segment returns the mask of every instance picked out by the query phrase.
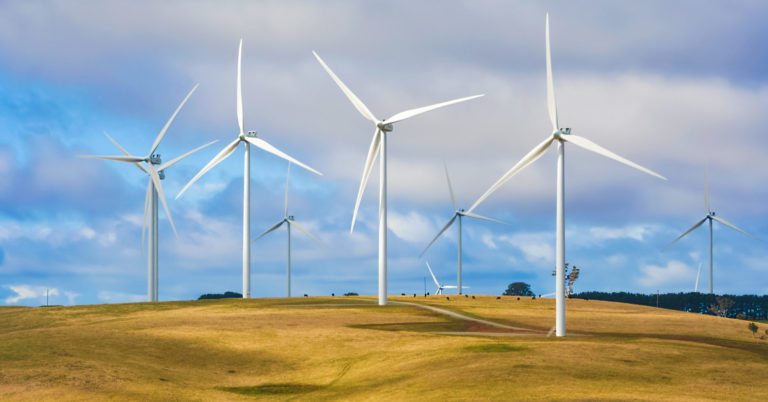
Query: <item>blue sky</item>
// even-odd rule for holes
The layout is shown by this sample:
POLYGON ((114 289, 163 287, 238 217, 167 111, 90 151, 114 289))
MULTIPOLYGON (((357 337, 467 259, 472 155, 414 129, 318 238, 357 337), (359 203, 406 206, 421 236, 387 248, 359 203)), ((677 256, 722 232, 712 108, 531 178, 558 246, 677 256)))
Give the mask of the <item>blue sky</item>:
MULTIPOLYGON (((203 293, 241 290, 242 149, 205 176, 177 201, 173 199, 185 183, 236 134, 235 77, 238 39, 244 39, 243 77, 246 130, 258 130, 261 137, 325 174, 323 178, 292 168, 289 208, 298 221, 328 244, 322 247, 296 231, 293 238, 293 294, 376 293, 378 166, 371 175, 354 234, 348 230, 371 130, 310 54, 315 49, 376 115, 385 116, 410 108, 483 92, 487 96, 404 121, 389 138, 389 293, 421 292, 426 271, 418 255, 453 212, 442 168, 446 160, 459 204, 467 207, 548 133, 544 65, 544 14, 550 12, 553 66, 560 124, 669 178, 667 183, 581 149, 566 149, 566 260, 582 269, 576 290, 691 291, 699 263, 704 263, 700 288, 706 288, 707 230, 699 229, 665 252, 662 248, 704 215, 704 173, 709 168, 712 207, 721 216, 760 238, 768 239, 768 135, 768 90, 766 5, 759 1, 699 2, 529 1, 319 2, 302 1, 133 3, 40 1, 0 3, 0 304, 40 305, 47 287, 53 304, 121 302, 146 299, 146 255, 140 239, 146 177, 129 165, 76 158, 77 154, 114 154, 105 130, 132 153, 143 154, 179 102, 196 83, 200 84, 158 148, 165 160, 216 138, 220 142, 168 169, 164 187, 180 237, 174 238, 164 213, 160 212, 160 300, 193 299, 203 293)), ((464 283, 475 293, 499 294, 511 281, 527 281, 538 294, 554 291, 555 151, 551 151, 486 200, 475 212, 508 221, 511 226, 464 220, 464 283)), ((768 294, 768 245, 715 224, 715 292, 768 294)), ((252 233, 257 235, 281 218, 286 163, 256 150, 252 154, 252 233)), ((285 294, 285 232, 281 230, 252 244, 252 295, 272 297, 285 294)), ((426 255, 442 282, 456 282, 456 231, 452 227, 426 255)))

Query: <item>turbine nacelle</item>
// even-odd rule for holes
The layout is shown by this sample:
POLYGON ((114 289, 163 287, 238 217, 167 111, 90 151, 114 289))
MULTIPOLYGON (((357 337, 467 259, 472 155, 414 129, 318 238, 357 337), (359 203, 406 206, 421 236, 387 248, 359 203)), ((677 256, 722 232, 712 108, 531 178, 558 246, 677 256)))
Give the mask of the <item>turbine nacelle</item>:
POLYGON ((154 165, 158 165, 162 163, 161 156, 160 154, 153 154, 148 158, 148 162, 154 165))
POLYGON ((253 138, 258 138, 257 131, 251 131, 247 131, 249 132, 245 133, 245 136, 253 138))
POLYGON ((553 136, 558 139, 562 135, 570 135, 571 133, 571 128, 559 128, 558 130, 553 132, 553 136))
POLYGON ((385 132, 389 132, 393 131, 393 124, 391 123, 386 123, 382 121, 380 123, 379 121, 376 125, 381 131, 385 132))

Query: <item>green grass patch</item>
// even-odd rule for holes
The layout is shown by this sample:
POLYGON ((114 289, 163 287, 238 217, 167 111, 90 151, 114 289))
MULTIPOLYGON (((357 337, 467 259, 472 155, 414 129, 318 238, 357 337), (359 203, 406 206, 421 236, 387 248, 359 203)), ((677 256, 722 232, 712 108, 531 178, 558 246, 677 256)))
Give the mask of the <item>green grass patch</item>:
POLYGON ((308 384, 286 383, 280 383, 278 384, 265 384, 256 386, 234 387, 215 387, 215 389, 239 394, 252 396, 261 395, 274 395, 297 394, 301 394, 311 392, 323 388, 323 386, 308 384))
POLYGON ((526 351, 530 349, 522 346, 514 346, 506 344, 481 344, 479 345, 471 345, 464 348, 464 350, 471 352, 489 353, 506 352, 517 352, 526 351))

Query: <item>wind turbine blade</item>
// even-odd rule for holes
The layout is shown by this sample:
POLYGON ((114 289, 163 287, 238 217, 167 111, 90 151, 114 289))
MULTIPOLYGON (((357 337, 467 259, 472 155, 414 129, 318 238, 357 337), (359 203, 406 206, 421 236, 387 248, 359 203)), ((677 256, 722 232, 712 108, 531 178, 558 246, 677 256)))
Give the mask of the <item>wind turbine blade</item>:
POLYGON ((377 156, 379 150, 382 132, 377 128, 376 128, 368 153, 364 167, 360 185, 357 196, 352 219, 350 230, 352 233, 356 220, 356 218, 363 193, 377 156))
POLYGON ((426 112, 443 107, 457 103, 462 102, 484 96, 484 94, 476 95, 457 99, 427 106, 408 110, 398 113, 391 117, 385 120, 386 123, 395 123, 426 112))
POLYGON ((238 125, 240 130, 240 134, 244 134, 243 110, 242 97, 242 81, 241 77, 242 57, 242 37, 239 42, 238 58, 237 75, 237 113, 238 125))
POLYGON ((534 148, 527 154, 495 183, 465 212, 472 212, 480 203, 494 192, 513 176, 518 172, 542 156, 550 144, 554 141, 554 137, 550 136, 534 148))
POLYGON ((152 164, 148 164, 148 168, 150 175, 150 177, 154 185, 164 209, 175 236, 178 238, 178 235, 166 202, 162 188, 161 181, 159 175, 156 170, 152 164))
POLYGON ((716 216, 712 216, 713 219, 742 233, 755 239, 760 240, 760 239, 753 235, 737 227, 731 223, 720 217, 716 216))
POLYGON ((374 116, 362 101, 345 85, 326 64, 314 50, 313 53, 314 55, 319 62, 355 107, 364 117, 374 123, 378 123, 378 119, 374 116))
POLYGON ((664 248, 662 251, 667 249, 680 239, 700 226, 706 221, 707 217, 705 217, 698 222, 688 230, 681 235, 664 248))
POLYGON ((622 163, 646 173, 664 180, 668 180, 663 176, 626 159, 606 149, 583 137, 572 135, 563 135, 561 138, 565 141, 571 143, 588 150, 599 154, 622 163))
POLYGON ((446 224, 438 233, 426 247, 419 256, 420 259, 436 240, 449 228, 456 219, 457 215, 459 214, 454 214, 453 216, 446 224))
MULTIPOLYGON (((129 153, 121 146, 105 131, 104 130, 104 134, 109 140, 111 142, 126 156, 133 156, 129 153)), ((148 174, 148 171, 140 164, 136 162, 134 165, 143 172, 148 174)))
POLYGON ((244 139, 255 146, 295 164, 296 164, 318 175, 322 176, 323 174, 305 164, 286 154, 262 139, 257 137, 249 137, 245 136, 244 139))
POLYGON ((705 174, 705 204, 708 215, 711 212, 709 194, 708 172, 708 167, 705 174))
MULTIPOLYGON (((146 230, 148 215, 150 204, 151 189, 152 181, 151 176, 148 180, 147 189, 145 199, 145 204, 144 215, 142 223, 142 249, 144 246, 145 232, 146 230)), ((149 171, 146 172, 149 174, 149 171)))
POLYGON ((198 88, 199 84, 196 84, 186 96, 177 108, 161 130, 154 142, 152 146, 148 155, 149 157, 153 154, 166 133, 166 132, 173 121, 184 105, 194 92, 198 88))
MULTIPOLYGON (((444 289, 454 289, 458 287, 455 285, 445 285, 441 287, 444 289)), ((464 286, 461 287, 464 288, 464 286)))
POLYGON ((702 265, 703 263, 700 262, 698 269, 695 285, 695 292, 698 292, 698 287, 699 281, 702 265))
POLYGON ((444 161, 444 165, 447 182, 452 203, 455 211, 458 211, 458 209, 453 190, 448 171, 447 166, 447 165, 444 161))
POLYGON ((177 199, 195 182, 204 174, 229 156, 235 149, 240 142, 240 138, 238 138, 223 149, 188 182, 182 189, 175 198, 177 199))
POLYGON ((315 236, 313 235, 296 221, 291 219, 288 219, 289 224, 294 225, 301 231, 319 243, 324 245, 325 243, 315 236))
POLYGON ((291 164, 289 161, 288 165, 286 179, 285 193, 284 204, 284 216, 287 217, 288 203, 289 182, 290 172, 290 168, 291 164))
POLYGON ((511 225, 512 224, 503 221, 483 216, 470 212, 464 212, 463 215, 475 218, 493 222, 507 225, 511 225))
POLYGON ((267 234, 277 229, 284 223, 288 220, 284 218, 261 234, 252 240, 252 243, 256 241, 267 234))
POLYGON ((546 17, 546 62, 547 84, 547 103, 549 115, 553 128, 553 132, 558 131, 558 123, 555 97, 552 74, 551 59, 549 25, 549 17, 547 12, 546 17))
POLYGON ((142 162, 146 159, 144 157, 128 156, 109 156, 87 155, 78 155, 78 157, 83 158, 109 160, 132 163, 142 162))
POLYGON ((430 266, 428 261, 426 261, 426 264, 431 276, 432 276, 433 280, 438 287, 438 288, 442 288, 438 281, 437 280, 430 266))
POLYGON ((163 170, 173 165, 183 159, 219 141, 215 140, 196 148, 188 152, 169 161, 162 164, 157 170, 163 170))

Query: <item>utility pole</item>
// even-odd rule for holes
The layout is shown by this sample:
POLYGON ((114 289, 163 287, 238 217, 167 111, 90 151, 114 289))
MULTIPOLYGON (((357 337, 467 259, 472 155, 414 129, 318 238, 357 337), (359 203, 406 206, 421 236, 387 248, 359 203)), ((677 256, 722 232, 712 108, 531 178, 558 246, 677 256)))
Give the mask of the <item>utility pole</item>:
POLYGON ((657 295, 656 306, 658 309, 659 305, 659 290, 657 290, 657 295))
POLYGON ((424 276, 424 296, 426 297, 427 292, 426 287, 426 276, 424 276))
POLYGON ((46 288, 46 306, 50 305, 49 304, 49 300, 48 295, 49 295, 48 288, 46 288))

